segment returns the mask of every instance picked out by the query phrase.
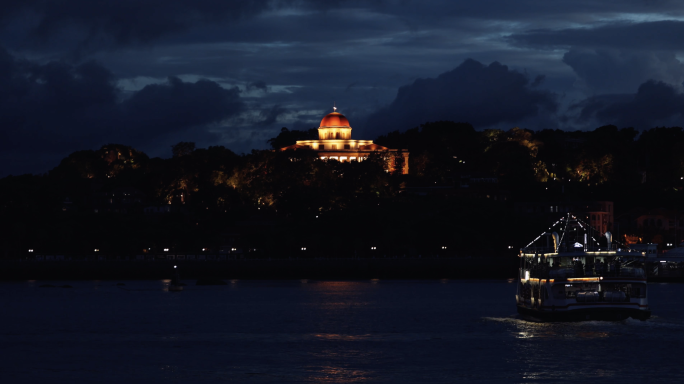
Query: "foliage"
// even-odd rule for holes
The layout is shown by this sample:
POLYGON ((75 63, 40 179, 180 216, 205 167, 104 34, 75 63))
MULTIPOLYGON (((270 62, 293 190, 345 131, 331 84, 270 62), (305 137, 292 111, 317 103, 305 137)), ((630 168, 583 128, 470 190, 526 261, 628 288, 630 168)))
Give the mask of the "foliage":
MULTIPOLYGON (((409 151, 409 175, 385 171, 388 161, 400 170, 404 159, 399 152, 374 152, 363 162, 322 161, 311 149, 278 151, 256 150, 241 156, 221 146, 196 149, 194 143, 182 142, 173 146, 173 158, 152 158, 129 146, 109 143, 99 149, 73 152, 45 175, 10 176, 0 180, 0 229, 4 236, 2 253, 6 257, 33 246, 60 252, 86 253, 96 247, 119 252, 135 252, 167 246, 192 249, 209 245, 215 250, 231 227, 246 229, 243 223, 256 215, 273 224, 241 236, 240 244, 287 256, 304 243, 323 249, 326 244, 338 244, 330 253, 350 254, 374 245, 391 254, 437 252, 435 244, 480 241, 488 245, 477 249, 499 249, 524 231, 510 203, 463 194, 422 196, 410 195, 411 190, 434 186, 457 192, 463 177, 494 178, 496 188, 509 191, 514 200, 548 199, 552 190, 568 198, 609 199, 625 210, 635 206, 681 201, 684 172, 684 131, 678 127, 650 129, 641 133, 633 129, 605 126, 589 132, 552 130, 533 131, 522 129, 476 131, 470 124, 438 120, 403 132, 393 131, 376 139, 377 144, 409 151), (514 228, 498 239, 487 239, 485 228, 492 222, 510 224, 514 228), (145 214, 145 208, 170 207, 165 215, 145 214)), ((300 131, 284 128, 269 143, 275 148, 285 147, 299 140, 316 138, 316 130, 300 131)), ((462 248, 475 253, 475 245, 462 248)))
POLYGON ((299 140, 309 140, 318 139, 318 129, 314 128, 304 131, 294 130, 290 130, 284 126, 276 138, 272 138, 267 141, 273 149, 278 149, 292 145, 293 145, 299 140))

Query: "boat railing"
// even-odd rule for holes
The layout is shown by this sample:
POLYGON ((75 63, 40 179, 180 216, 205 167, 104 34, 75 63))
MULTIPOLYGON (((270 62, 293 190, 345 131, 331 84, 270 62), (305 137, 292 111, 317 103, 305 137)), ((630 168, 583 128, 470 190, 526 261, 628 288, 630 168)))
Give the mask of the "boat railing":
POLYGON ((570 266, 565 266, 557 267, 535 266, 530 269, 530 278, 553 279, 562 281, 569 278, 604 277, 636 278, 641 279, 647 277, 643 268, 638 266, 621 266, 616 263, 600 265, 595 265, 586 269, 584 265, 570 266))
POLYGON ((530 247, 522 248, 521 251, 525 254, 567 254, 587 252, 601 252, 612 251, 632 253, 642 254, 642 250, 631 249, 626 246, 618 244, 614 244, 601 246, 593 246, 587 245, 575 246, 579 243, 573 244, 562 243, 557 249, 553 246, 535 247, 530 247))

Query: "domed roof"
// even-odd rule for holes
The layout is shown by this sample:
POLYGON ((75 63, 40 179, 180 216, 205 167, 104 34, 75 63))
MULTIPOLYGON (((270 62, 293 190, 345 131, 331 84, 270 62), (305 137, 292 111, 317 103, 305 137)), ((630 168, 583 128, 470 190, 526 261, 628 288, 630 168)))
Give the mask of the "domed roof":
POLYGON ((350 127, 348 119, 343 115, 337 112, 332 112, 325 116, 320 123, 320 127, 350 127))

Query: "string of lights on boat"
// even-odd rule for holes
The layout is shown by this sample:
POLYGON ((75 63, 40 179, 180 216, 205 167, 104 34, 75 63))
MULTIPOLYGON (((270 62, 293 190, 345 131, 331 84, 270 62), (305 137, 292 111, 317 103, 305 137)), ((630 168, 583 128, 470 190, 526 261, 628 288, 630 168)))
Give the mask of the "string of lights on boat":
MULTIPOLYGON (((566 224, 557 232, 561 232, 561 236, 559 242, 560 245, 563 242, 569 221, 566 217, 562 217, 549 227, 548 230, 543 232, 523 248, 528 248, 532 245, 543 236, 551 233, 554 228, 561 225, 566 224)), ((594 233, 599 231, 595 228, 574 215, 570 214, 568 216, 577 221, 581 228, 586 230, 589 235, 596 245, 600 247, 600 244, 593 234, 594 233), (589 231, 586 229, 592 229, 589 231)), ((624 247, 629 248, 628 246, 616 239, 615 238, 614 242, 624 247)))

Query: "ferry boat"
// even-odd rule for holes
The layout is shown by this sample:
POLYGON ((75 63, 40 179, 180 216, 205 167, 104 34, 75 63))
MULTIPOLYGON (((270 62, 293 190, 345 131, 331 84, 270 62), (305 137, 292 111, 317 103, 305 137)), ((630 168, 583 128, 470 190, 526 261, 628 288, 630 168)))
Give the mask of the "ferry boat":
POLYGON ((518 313, 527 318, 545 321, 619 320, 630 317, 642 320, 648 319, 651 313, 648 305, 646 277, 644 266, 646 254, 618 243, 613 243, 611 233, 607 232, 597 240, 597 231, 571 213, 559 220, 520 251, 519 281, 516 298, 518 313))

